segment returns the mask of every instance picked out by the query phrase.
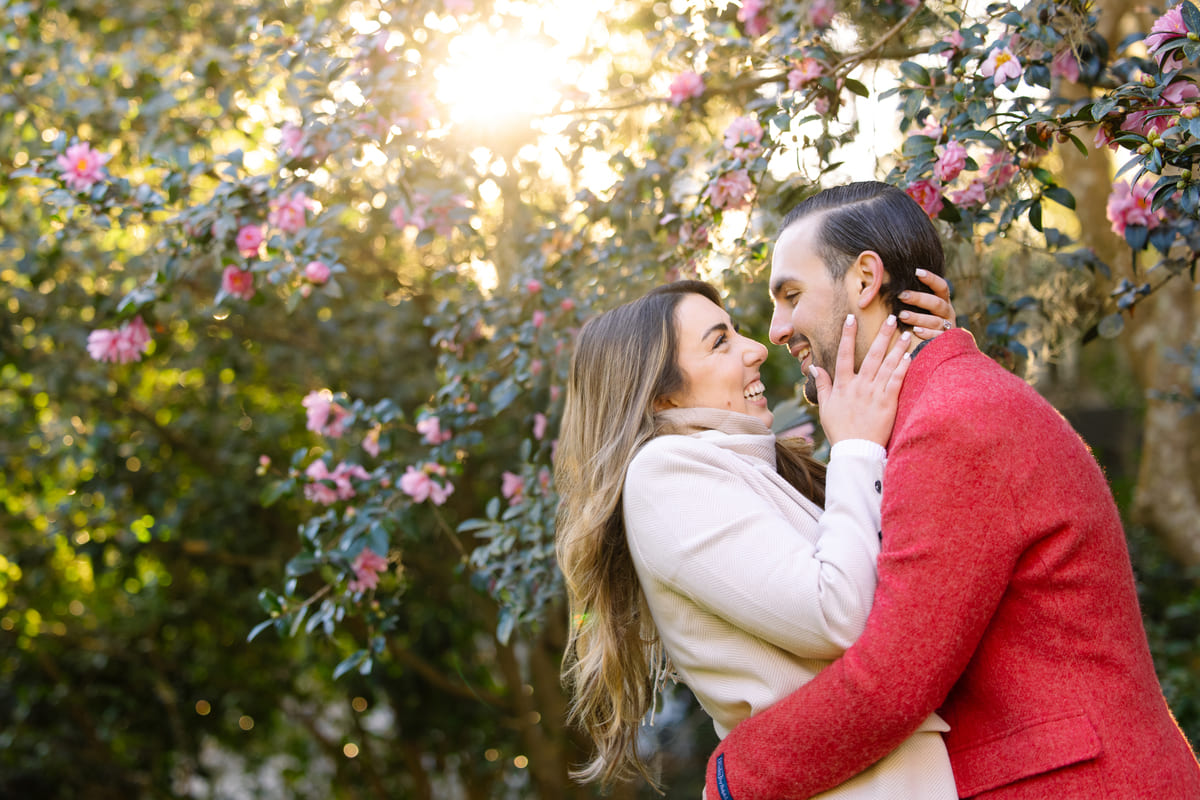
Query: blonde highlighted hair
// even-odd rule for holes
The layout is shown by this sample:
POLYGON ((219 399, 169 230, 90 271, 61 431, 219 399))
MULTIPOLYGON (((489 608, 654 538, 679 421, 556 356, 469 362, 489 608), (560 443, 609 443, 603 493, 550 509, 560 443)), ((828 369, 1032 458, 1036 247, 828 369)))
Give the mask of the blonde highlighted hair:
MULTIPOLYGON (((683 280, 655 288, 645 296, 589 320, 579 334, 570 369, 555 466, 555 481, 560 497, 556 529, 556 555, 567 589, 570 629, 563 665, 563 681, 570 694, 568 721, 582 728, 597 745, 593 758, 572 774, 578 779, 606 784, 640 775, 654 786, 653 773, 637 751, 638 731, 645 716, 654 708, 657 683, 666 661, 638 580, 625 536, 621 500, 626 471, 635 454, 649 439, 666 432, 656 429, 654 401, 685 389, 685 377, 677 366, 676 307, 687 294, 698 294, 721 306, 720 294, 708 283, 683 280)), ((779 474, 816 502, 823 505, 825 466, 812 457, 809 443, 793 438, 775 443, 779 474)))

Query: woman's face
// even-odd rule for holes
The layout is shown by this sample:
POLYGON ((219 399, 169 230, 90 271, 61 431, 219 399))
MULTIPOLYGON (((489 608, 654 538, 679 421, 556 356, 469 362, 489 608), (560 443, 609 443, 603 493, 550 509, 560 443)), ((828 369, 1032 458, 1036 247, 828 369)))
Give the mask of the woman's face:
POLYGON ((732 411, 756 417, 770 427, 774 417, 768 407, 758 368, 765 360, 768 351, 765 346, 736 332, 729 316, 724 310, 702 295, 686 294, 676 307, 675 317, 678 339, 677 363, 685 379, 685 389, 661 401, 664 406, 710 408, 732 411))

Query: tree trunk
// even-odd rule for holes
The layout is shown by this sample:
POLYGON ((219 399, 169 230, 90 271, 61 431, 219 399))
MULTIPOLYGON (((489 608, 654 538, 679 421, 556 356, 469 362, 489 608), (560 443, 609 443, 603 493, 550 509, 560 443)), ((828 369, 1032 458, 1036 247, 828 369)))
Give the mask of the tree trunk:
MULTIPOLYGON (((1189 386, 1188 369, 1171 361, 1169 355, 1200 335, 1200 295, 1186 279, 1176 279, 1137 306, 1118 341, 1127 356, 1137 384, 1147 398, 1140 465, 1134 492, 1133 521, 1148 528, 1179 560, 1190 565, 1200 565, 1200 423, 1198 415, 1183 417, 1179 404, 1152 397, 1151 390, 1168 391, 1189 386)), ((1093 150, 1086 159, 1070 146, 1058 148, 1064 163, 1063 180, 1076 198, 1082 243, 1091 248, 1113 267, 1113 280, 1125 277, 1138 282, 1127 246, 1111 230, 1106 218, 1106 202, 1111 190, 1112 165, 1108 150, 1093 150)), ((1130 0, 1102 0, 1097 6, 1101 13, 1098 30, 1112 48, 1137 25, 1144 29, 1149 20, 1137 16, 1138 5, 1130 0)), ((1097 278, 1096 294, 1108 295, 1112 282, 1097 278)), ((1152 250, 1144 260, 1156 257, 1152 250)))

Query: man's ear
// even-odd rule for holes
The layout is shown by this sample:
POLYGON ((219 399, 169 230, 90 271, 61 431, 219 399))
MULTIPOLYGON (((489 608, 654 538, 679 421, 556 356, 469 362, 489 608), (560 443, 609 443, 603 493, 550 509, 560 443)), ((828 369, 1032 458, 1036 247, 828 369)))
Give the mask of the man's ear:
POLYGON ((851 289, 855 294, 855 304, 860 309, 865 309, 880 297, 882 286, 886 284, 889 279, 881 259, 876 252, 867 250, 860 253, 848 272, 848 276, 853 282, 851 289))

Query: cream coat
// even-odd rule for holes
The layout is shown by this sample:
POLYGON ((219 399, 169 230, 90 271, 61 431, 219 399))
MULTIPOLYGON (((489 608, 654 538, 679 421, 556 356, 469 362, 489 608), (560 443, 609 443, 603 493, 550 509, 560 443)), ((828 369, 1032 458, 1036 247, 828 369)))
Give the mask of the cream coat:
MULTIPOLYGON (((671 424, 695 433, 660 436, 641 448, 628 469, 623 497, 625 526, 636 569, 657 629, 679 679, 690 687, 722 737, 740 721, 765 709, 808 681, 853 643, 863 629, 873 598, 880 541, 880 502, 885 452, 879 445, 861 440, 840 441, 832 450, 827 481, 827 508, 823 511, 782 479, 775 470, 774 436, 760 421, 745 415, 706 409, 673 409, 663 413, 671 424)), ((954 800, 957 794, 940 732, 948 727, 934 714, 897 751, 821 798, 954 800)))

